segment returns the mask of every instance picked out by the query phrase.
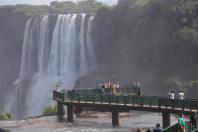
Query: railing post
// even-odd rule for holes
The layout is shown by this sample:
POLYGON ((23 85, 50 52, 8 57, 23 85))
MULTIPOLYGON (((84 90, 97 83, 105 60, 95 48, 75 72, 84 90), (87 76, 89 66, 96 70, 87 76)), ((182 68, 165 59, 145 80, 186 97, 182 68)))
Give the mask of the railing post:
POLYGON ((103 94, 101 94, 100 97, 101 105, 103 102, 103 94))
POLYGON ((112 96, 108 95, 108 103, 111 104, 111 97, 112 96))
POLYGON ((132 97, 132 101, 133 107, 135 104, 135 100, 133 96, 132 97))
POLYGON ((174 108, 174 99, 171 99, 171 106, 173 110, 174 108))
POLYGON ((94 93, 93 98, 93 104, 95 104, 96 96, 94 93))
POLYGON ((149 105, 151 108, 151 97, 149 97, 149 105))
POLYGON ((118 105, 119 103, 119 96, 116 96, 116 99, 118 105))
POLYGON ((129 96, 124 96, 124 105, 128 104, 127 103, 127 97, 129 96))
POLYGON ((112 124, 114 127, 119 126, 119 111, 116 109, 112 109, 112 124))
POLYGON ((166 112, 162 112, 162 120, 163 128, 165 128, 169 126, 170 126, 170 113, 166 112))
POLYGON ((64 107, 63 103, 57 101, 57 111, 58 121, 62 121, 65 113, 64 108, 64 107))
POLYGON ((161 108, 162 99, 160 98, 159 97, 159 102, 158 107, 161 108))
POLYGON ((73 105, 67 105, 67 121, 69 122, 73 122, 73 105))

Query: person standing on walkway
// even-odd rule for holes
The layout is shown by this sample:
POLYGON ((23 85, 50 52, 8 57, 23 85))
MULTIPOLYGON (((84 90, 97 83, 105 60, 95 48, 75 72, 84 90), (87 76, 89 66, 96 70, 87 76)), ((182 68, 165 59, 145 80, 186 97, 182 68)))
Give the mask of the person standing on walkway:
POLYGON ((137 90, 137 95, 140 96, 141 95, 141 91, 139 87, 137 90))
POLYGON ((193 130, 197 128, 197 123, 196 114, 192 114, 190 117, 190 121, 191 127, 192 129, 190 130, 193 130))
POLYGON ((185 128, 186 124, 185 120, 183 118, 183 114, 181 113, 177 114, 179 115, 178 122, 178 132, 185 132, 185 128))
POLYGON ((162 128, 161 128, 159 123, 157 123, 156 126, 157 127, 153 129, 153 132, 163 132, 162 128))
POLYGON ((184 98, 184 94, 181 90, 178 94, 178 98, 179 100, 183 100, 184 98))
POLYGON ((175 97, 174 98, 175 94, 174 96, 174 91, 172 91, 168 93, 168 95, 170 99, 174 99, 175 97))
POLYGON ((60 87, 57 83, 55 88, 57 92, 60 92, 61 90, 60 91, 60 87))

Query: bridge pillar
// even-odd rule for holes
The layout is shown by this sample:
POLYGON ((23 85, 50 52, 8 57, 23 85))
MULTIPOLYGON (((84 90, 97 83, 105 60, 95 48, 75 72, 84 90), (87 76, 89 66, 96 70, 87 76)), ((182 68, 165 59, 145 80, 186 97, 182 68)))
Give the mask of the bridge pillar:
POLYGON ((112 109, 112 125, 115 126, 119 126, 119 111, 116 109, 112 109))
POLYGON ((63 121, 64 115, 65 114, 64 107, 63 103, 57 101, 57 111, 58 121, 63 121))
POLYGON ((170 126, 170 113, 166 112, 162 112, 162 120, 163 128, 165 128, 169 126, 170 126))
POLYGON ((73 122, 73 113, 74 113, 73 109, 73 105, 67 105, 67 121, 69 122, 73 122))
POLYGON ((65 114, 64 110, 64 106, 63 103, 59 102, 57 102, 57 114, 60 115, 64 115, 65 114))
POLYGON ((83 108, 80 106, 75 106, 75 108, 74 112, 77 113, 82 113, 83 108))

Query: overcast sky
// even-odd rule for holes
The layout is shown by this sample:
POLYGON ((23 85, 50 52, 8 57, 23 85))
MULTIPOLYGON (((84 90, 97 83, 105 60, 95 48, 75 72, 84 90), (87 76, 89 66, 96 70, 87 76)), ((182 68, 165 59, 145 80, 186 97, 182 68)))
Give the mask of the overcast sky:
MULTIPOLYGON (((35 5, 40 4, 48 4, 48 6, 51 1, 56 1, 54 0, 0 0, 0 5, 7 5, 22 4, 37 4, 35 5)), ((117 0, 96 0, 102 2, 109 4, 112 4, 110 5, 115 4, 117 3, 117 0)), ((74 2, 79 1, 81 0, 79 0, 56 0, 59 1, 76 1, 74 2)))

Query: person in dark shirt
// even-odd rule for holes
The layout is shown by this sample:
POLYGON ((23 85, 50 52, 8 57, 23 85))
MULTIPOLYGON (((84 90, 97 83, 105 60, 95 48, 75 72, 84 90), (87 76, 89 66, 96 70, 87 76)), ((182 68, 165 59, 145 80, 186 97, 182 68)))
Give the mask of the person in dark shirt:
POLYGON ((139 96, 143 95, 142 94, 142 92, 140 88, 138 86, 137 91, 138 91, 137 94, 139 96))
POLYGON ((157 127, 153 129, 153 132, 163 132, 162 128, 161 128, 159 123, 157 123, 156 126, 157 127))
POLYGON ((197 122, 195 114, 194 114, 190 116, 190 121, 192 130, 196 129, 197 127, 197 122))

